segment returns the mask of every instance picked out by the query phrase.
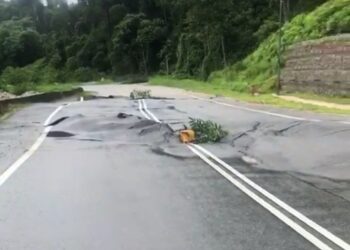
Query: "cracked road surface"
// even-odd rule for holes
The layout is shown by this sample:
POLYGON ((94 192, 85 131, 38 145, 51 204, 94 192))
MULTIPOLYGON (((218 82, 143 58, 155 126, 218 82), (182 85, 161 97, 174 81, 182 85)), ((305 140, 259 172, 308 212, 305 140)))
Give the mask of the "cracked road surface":
MULTIPOLYGON (((140 109, 139 102, 123 97, 76 102, 62 108, 51 118, 46 129, 42 125, 52 112, 63 103, 37 104, 24 108, 0 124, 0 179, 9 172, 13 163, 35 142, 44 128, 46 138, 32 154, 0 185, 0 249, 33 249, 37 250, 58 249, 190 249, 346 249, 350 240, 350 171, 349 160, 350 126, 340 122, 346 118, 324 116, 281 110, 268 110, 231 102, 223 99, 195 98, 180 90, 152 87, 153 94, 167 99, 146 100, 147 110, 162 122, 145 118, 140 109), (326 234, 317 228, 312 227, 269 199, 225 169, 220 173, 205 162, 184 145, 178 143, 176 131, 188 123, 189 117, 215 120, 230 132, 222 143, 211 145, 201 145, 265 190, 326 230, 326 234), (249 196, 249 192, 261 198, 267 205, 263 206, 249 196), (265 207, 271 207, 282 214, 279 218, 265 207), (248 190, 244 192, 234 185, 236 180, 248 190), (239 106, 243 108, 220 105, 212 100, 239 106), (337 244, 328 232, 345 244, 337 244), (290 227, 289 220, 297 225, 297 229, 290 227), (307 239, 303 230, 313 236, 307 239), (303 118, 293 120, 282 116, 303 118), (247 109, 260 110, 264 112, 254 112, 247 109), (267 113, 279 114, 283 116, 271 115, 267 113)), ((86 87, 100 95, 128 95, 132 89, 145 86, 110 85, 86 87)))

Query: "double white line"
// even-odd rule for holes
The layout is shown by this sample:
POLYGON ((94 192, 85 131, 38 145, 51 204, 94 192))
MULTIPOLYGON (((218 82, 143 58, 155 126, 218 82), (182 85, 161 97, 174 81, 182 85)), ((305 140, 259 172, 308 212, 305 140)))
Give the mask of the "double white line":
MULTIPOLYGON (((303 237, 319 249, 326 250, 332 250, 333 248, 328 245, 307 230, 285 214, 293 215, 293 219, 297 219, 300 223, 305 225, 312 229, 330 242, 344 250, 350 250, 350 245, 301 213, 284 202, 255 183, 235 169, 201 146, 194 144, 188 144, 187 146, 192 152, 198 156, 205 162, 229 181, 240 190, 260 205, 303 237)), ((152 119, 157 122, 159 122, 159 120, 153 113, 148 110, 145 100, 139 100, 139 109, 146 119, 152 119)))
POLYGON ((144 117, 149 120, 150 120, 154 119, 153 120, 158 123, 161 123, 159 119, 151 112, 148 110, 146 102, 144 99, 140 99, 142 100, 138 100, 139 106, 139 110, 144 117))

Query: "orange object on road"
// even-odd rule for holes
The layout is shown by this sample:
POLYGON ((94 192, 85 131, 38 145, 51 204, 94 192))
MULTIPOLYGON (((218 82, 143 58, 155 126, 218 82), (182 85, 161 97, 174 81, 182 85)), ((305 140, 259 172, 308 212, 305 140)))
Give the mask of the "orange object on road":
POLYGON ((194 130, 188 129, 186 130, 182 130, 180 133, 180 141, 183 143, 189 143, 194 141, 195 139, 195 134, 194 130))

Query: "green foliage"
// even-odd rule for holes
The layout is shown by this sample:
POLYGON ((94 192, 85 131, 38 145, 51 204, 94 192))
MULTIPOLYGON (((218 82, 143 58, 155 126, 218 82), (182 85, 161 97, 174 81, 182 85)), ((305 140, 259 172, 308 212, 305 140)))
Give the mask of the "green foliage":
POLYGON ((43 60, 39 60, 33 64, 20 68, 8 67, 5 69, 0 77, 0 89, 3 89, 11 93, 17 94, 21 94, 34 88, 36 84, 44 83, 48 83, 61 82, 62 78, 63 72, 57 70, 52 67, 48 66, 43 60))
MULTIPOLYGON (((46 80, 52 82, 62 82, 74 80, 90 81, 106 74, 114 74, 111 79, 125 75, 149 75, 159 71, 181 77, 197 78, 203 80, 212 79, 216 83, 229 85, 231 89, 242 91, 247 89, 252 83, 263 82, 261 89, 271 89, 271 77, 274 73, 275 56, 276 50, 274 45, 276 36, 268 36, 277 29, 278 13, 278 1, 264 0, 177 0, 79 0, 77 4, 70 5, 64 0, 48 0, 45 6, 41 0, 18 0, 6 1, 0 0, 0 73, 7 67, 24 67, 23 71, 27 70, 39 73, 41 76, 30 76, 29 82, 37 83, 46 80), (263 45, 264 50, 223 72, 211 73, 236 63, 253 51, 262 40, 267 37, 269 42, 263 45), (40 65, 34 62, 40 58, 44 59, 40 65), (270 84, 264 84, 268 79, 270 84)), ((330 0, 328 5, 314 19, 306 14, 294 19, 292 27, 285 29, 284 44, 332 33, 349 32, 349 23, 348 6, 337 6, 337 2, 346 0, 330 0)), ((326 0, 290 0, 290 16, 310 11, 326 0)))
POLYGON ((67 61, 66 65, 68 70, 73 71, 77 69, 79 67, 77 58, 75 57, 71 57, 67 59, 67 61))
POLYGON ((2 74, 1 79, 2 84, 6 84, 11 85, 21 84, 31 82, 31 72, 26 68, 14 68, 10 66, 4 70, 2 74))
MULTIPOLYGON (((216 83, 220 82, 231 86, 233 90, 244 91, 248 91, 251 85, 259 86, 260 92, 269 92, 274 88, 277 62, 277 41, 278 37, 277 33, 274 33, 264 40, 256 50, 242 61, 224 69, 224 70, 212 73, 209 80, 216 83)), ((348 0, 332 0, 327 2, 308 14, 301 14, 292 19, 290 22, 283 26, 282 32, 283 32, 282 40, 284 48, 297 42, 313 39, 320 38, 326 35, 337 34, 349 31, 350 25, 350 5, 348 0)))
POLYGON ((43 55, 42 53, 43 51, 42 43, 39 34, 34 30, 33 24, 30 18, 24 18, 17 20, 11 20, 0 22, 0 71, 9 66, 23 66, 34 61, 43 55))
POLYGON ((29 29, 22 32, 21 33, 19 39, 21 49, 20 52, 20 56, 18 57, 17 58, 19 66, 23 66, 31 63, 43 56, 43 47, 41 38, 38 32, 29 29))
POLYGON ((120 4, 116 4, 110 8, 109 12, 111 16, 111 22, 114 26, 120 23, 126 15, 128 11, 127 12, 127 8, 124 5, 120 4))
POLYGON ((97 72, 93 69, 85 67, 81 67, 74 71, 74 72, 72 75, 72 79, 79 82, 83 82, 94 81, 99 79, 99 76, 97 72))
POLYGON ((196 138, 196 142, 199 143, 206 143, 210 142, 214 143, 219 142, 225 137, 228 135, 228 132, 223 129, 222 126, 214 122, 209 120, 205 121, 206 120, 190 118, 190 126, 195 132, 196 138))
POLYGON ((151 91, 149 90, 134 90, 130 93, 130 97, 132 100, 143 99, 147 99, 151 98, 151 91))
POLYGON ((96 69, 101 72, 107 72, 110 67, 110 62, 108 56, 101 51, 100 51, 93 57, 92 62, 92 67, 96 69))
POLYGON ((91 37, 87 39, 83 47, 81 48, 77 54, 78 64, 82 67, 88 67, 92 66, 92 61, 97 52, 97 48, 98 44, 96 40, 92 37, 91 37))
POLYGON ((30 87, 31 77, 31 72, 27 69, 23 68, 19 68, 7 67, 2 74, 0 86, 1 86, 8 92, 18 95, 22 94, 27 91, 30 87))
POLYGON ((5 69, 0 77, 0 89, 3 89, 11 93, 17 94, 21 94, 27 91, 34 89, 38 86, 45 84, 61 83, 70 82, 85 82, 90 81, 99 80, 101 76, 96 70, 89 68, 78 68, 75 70, 61 69, 57 69, 49 64, 44 60, 38 60, 33 64, 20 68, 8 67, 5 69))

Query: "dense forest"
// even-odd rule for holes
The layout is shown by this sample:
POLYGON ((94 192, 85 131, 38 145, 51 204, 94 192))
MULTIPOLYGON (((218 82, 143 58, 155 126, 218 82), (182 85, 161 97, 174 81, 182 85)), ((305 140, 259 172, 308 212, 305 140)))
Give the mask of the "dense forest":
MULTIPOLYGON (((206 80, 211 73, 233 64, 244 58, 272 33, 278 29, 279 11, 279 0, 111 0, 80 0, 75 4, 69 4, 64 0, 16 0, 8 1, 0 0, 0 69, 1 75, 0 88, 9 89, 22 83, 88 81, 104 77, 117 77, 127 75, 147 75, 155 73, 170 74, 180 77, 192 77, 206 80)), ((297 14, 311 11, 326 0, 285 0, 283 11, 284 22, 290 20, 297 14)), ((17 86, 14 91, 21 92, 21 88, 17 86)))

